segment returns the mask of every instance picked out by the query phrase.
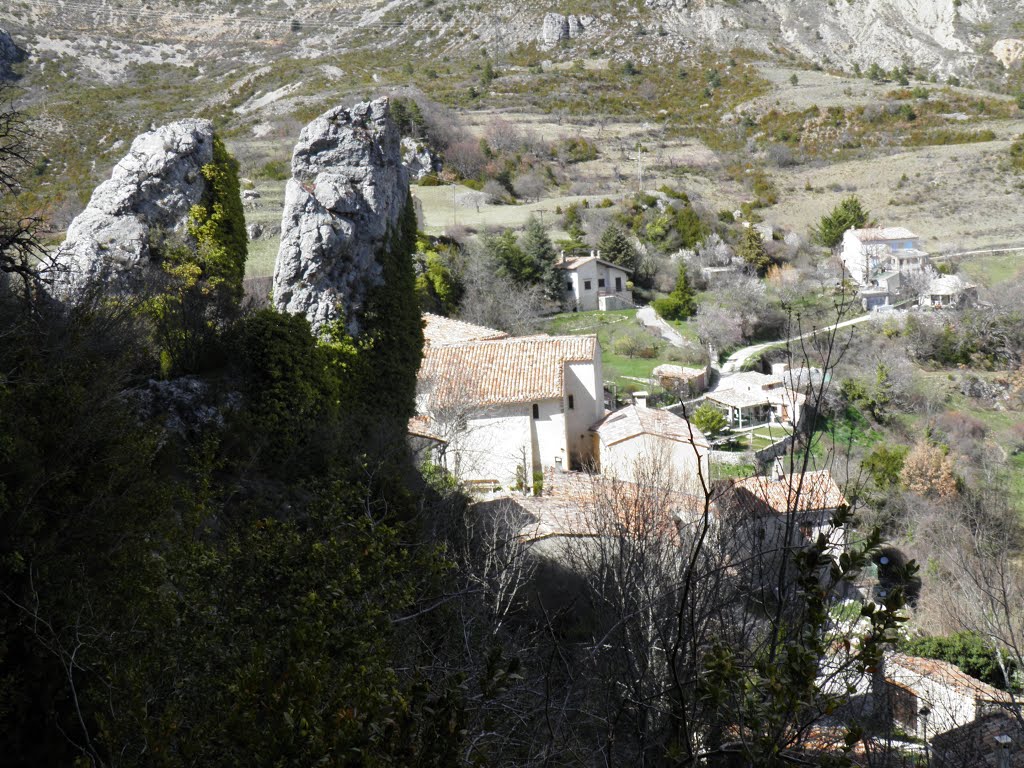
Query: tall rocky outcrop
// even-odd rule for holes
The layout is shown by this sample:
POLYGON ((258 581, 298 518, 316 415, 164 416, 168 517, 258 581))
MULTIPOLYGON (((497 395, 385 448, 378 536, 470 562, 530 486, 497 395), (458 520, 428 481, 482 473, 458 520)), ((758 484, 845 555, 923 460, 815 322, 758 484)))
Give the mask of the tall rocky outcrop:
POLYGON ((209 200, 210 186, 201 169, 214 160, 213 126, 208 120, 185 119, 137 136, 130 151, 114 168, 110 179, 96 188, 86 208, 70 225, 66 239, 57 252, 57 262, 66 272, 67 282, 73 286, 89 280, 100 279, 116 287, 128 287, 160 270, 155 239, 174 233, 187 238, 190 209, 209 200))
POLYGON ((7 30, 0 28, 0 81, 17 79, 17 74, 14 72, 13 65, 23 62, 27 57, 26 52, 16 44, 7 30))
POLYGON ((403 163, 400 133, 390 117, 388 100, 381 99, 347 108, 335 108, 315 119, 302 130, 292 158, 292 177, 287 183, 281 229, 281 242, 275 268, 273 288, 274 302, 279 311, 305 315, 314 327, 343 318, 349 333, 358 334, 362 328, 366 303, 373 290, 384 282, 382 253, 393 246, 408 199, 408 172, 403 163))
POLYGON ((540 38, 543 45, 550 47, 557 45, 560 41, 576 38, 585 31, 587 25, 594 21, 588 16, 566 15, 555 13, 547 13, 543 20, 540 38))

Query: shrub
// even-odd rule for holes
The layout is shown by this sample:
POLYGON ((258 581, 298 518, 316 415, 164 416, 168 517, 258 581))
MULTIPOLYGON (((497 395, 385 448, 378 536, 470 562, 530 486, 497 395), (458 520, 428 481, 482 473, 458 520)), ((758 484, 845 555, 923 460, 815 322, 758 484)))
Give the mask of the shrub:
POLYGON ((704 402, 695 410, 690 420, 695 427, 709 437, 715 437, 727 428, 727 420, 724 414, 708 402, 704 402))
MULTIPOLYGON (((909 654, 944 661, 955 665, 965 673, 985 682, 1004 689, 1008 687, 999 664, 999 660, 995 651, 983 637, 970 631, 965 631, 946 636, 933 636, 906 640, 901 645, 901 650, 909 654)), ((1006 658, 1011 666, 1010 672, 1012 676, 1012 659, 1006 658)))

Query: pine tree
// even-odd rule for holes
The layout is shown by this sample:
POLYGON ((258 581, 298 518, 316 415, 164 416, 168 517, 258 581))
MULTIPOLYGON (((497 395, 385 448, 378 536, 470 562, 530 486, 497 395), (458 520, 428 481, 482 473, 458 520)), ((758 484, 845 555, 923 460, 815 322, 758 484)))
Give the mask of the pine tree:
POLYGON ((773 262, 766 249, 760 233, 752 226, 744 230, 738 249, 739 254, 743 260, 753 267, 759 277, 763 277, 773 262))
POLYGON ((639 261, 639 256, 629 240, 624 230, 615 221, 607 226, 602 234, 598 243, 598 249, 605 260, 635 271, 639 261))
POLYGON ((860 201, 854 194, 842 200, 829 214, 822 217, 818 226, 812 229, 812 237, 813 241, 827 248, 833 248, 841 244, 844 233, 849 229, 857 229, 867 225, 869 218, 869 212, 864 209, 860 201))
POLYGON ((559 302, 562 298, 562 274, 556 267, 558 258, 554 247, 545 227, 537 218, 531 215, 528 221, 520 245, 525 262, 532 277, 531 283, 539 283, 543 285, 548 298, 559 302))

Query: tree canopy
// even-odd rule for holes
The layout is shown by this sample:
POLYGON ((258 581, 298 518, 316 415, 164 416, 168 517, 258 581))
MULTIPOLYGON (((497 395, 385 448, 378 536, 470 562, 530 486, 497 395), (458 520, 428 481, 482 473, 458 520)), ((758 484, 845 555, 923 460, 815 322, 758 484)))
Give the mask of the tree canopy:
POLYGON ((841 244, 845 232, 850 229, 862 228, 868 225, 870 215, 868 211, 864 209, 857 195, 850 195, 842 200, 830 213, 823 216, 817 226, 812 229, 812 240, 820 245, 829 248, 834 248, 841 244))

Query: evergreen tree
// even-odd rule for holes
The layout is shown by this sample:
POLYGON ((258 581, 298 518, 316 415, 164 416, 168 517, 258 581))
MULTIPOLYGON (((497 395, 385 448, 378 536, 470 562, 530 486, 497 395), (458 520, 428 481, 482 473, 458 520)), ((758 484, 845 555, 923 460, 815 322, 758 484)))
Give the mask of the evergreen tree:
POLYGON ((674 289, 667 298, 655 300, 654 306, 659 315, 670 320, 684 320, 696 314, 696 304, 693 290, 689 283, 688 276, 685 264, 681 262, 674 289))
POLYGON ((833 248, 841 244, 844 233, 849 229, 862 228, 868 224, 869 214, 854 194, 842 200, 829 214, 822 217, 818 226, 812 229, 812 240, 820 245, 829 248, 833 248))
POLYGON ((635 271, 639 262, 639 255, 630 242, 625 232, 619 224, 612 222, 606 227, 599 240, 598 247, 603 259, 635 271))
POLYGON ((530 274, 534 277, 530 282, 543 284, 546 295, 552 300, 561 302, 563 294, 562 285, 563 275, 557 268, 558 257, 547 231, 538 219, 531 215, 520 243, 530 274))
POLYGON ((567 207, 563 220, 563 226, 572 240, 582 244, 585 238, 585 232, 583 228, 583 222, 580 207, 576 202, 567 207))
POLYGON ((773 262, 766 249, 760 233, 752 226, 744 230, 738 249, 738 253, 745 262, 754 268, 759 277, 763 277, 773 262))
POLYGON ((518 284, 532 284, 536 280, 526 256, 518 242, 514 231, 508 229, 497 235, 489 235, 482 238, 483 245, 489 256, 497 263, 502 274, 518 284))

